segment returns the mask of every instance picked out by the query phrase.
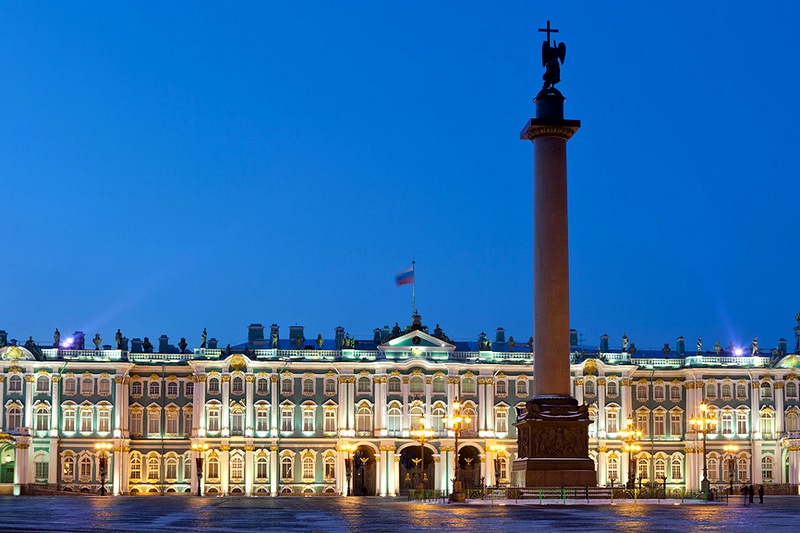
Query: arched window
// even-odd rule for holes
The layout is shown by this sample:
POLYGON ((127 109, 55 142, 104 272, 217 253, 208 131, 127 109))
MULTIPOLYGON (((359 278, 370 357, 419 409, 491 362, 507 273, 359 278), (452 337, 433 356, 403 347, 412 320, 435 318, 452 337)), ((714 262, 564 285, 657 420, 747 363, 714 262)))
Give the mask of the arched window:
POLYGON ((260 395, 264 395, 268 393, 269 382, 267 378, 261 378, 257 379, 256 386, 256 393, 260 395))
POLYGON ((461 394, 475 394, 475 380, 470 377, 465 377, 461 382, 461 394))
POLYGON ((432 383, 433 393, 445 393, 445 378, 442 376, 435 376, 432 383))
POLYGON ((256 411, 256 418, 255 416, 256 427, 255 428, 256 432, 265 432, 269 430, 269 407, 262 405, 258 405, 256 411))
POLYGON ((413 394, 420 394, 424 392, 424 379, 420 376, 414 376, 410 378, 410 392, 413 394))
POLYGON ((168 457, 165 462, 165 477, 167 481, 174 482, 178 477, 178 459, 175 457, 168 457))
POLYGON ((314 477, 314 461, 312 457, 304 457, 302 463, 302 476, 305 481, 313 481, 314 477))
POLYGON ((243 435, 244 431, 244 413, 241 408, 237 408, 231 411, 230 420, 231 425, 230 429, 231 435, 243 435))
POLYGON ((765 439, 766 438, 771 438, 773 433, 774 421, 774 417, 772 413, 768 411, 761 412, 760 419, 761 431, 765 439))
POLYGON ((76 392, 76 379, 73 377, 69 377, 64 380, 64 395, 74 395, 76 392))
POLYGON ((388 379, 388 393, 401 393, 401 381, 400 377, 393 376, 388 379))
POLYGON ((497 396, 501 396, 502 397, 507 395, 507 385, 505 380, 497 380, 495 383, 495 392, 497 396))
POLYGON ((336 475, 335 468, 335 458, 332 456, 327 456, 324 460, 324 478, 327 480, 331 480, 335 479, 336 475))
POLYGON ((528 392, 528 383, 526 379, 519 379, 517 382, 517 396, 519 397, 523 397, 527 396, 528 392))
POLYGON ((147 477, 148 481, 152 482, 160 480, 160 462, 158 457, 152 456, 147 459, 147 477))
POLYGON ((613 380, 608 380, 606 386, 606 390, 607 396, 609 396, 614 397, 618 395, 618 386, 617 381, 613 380))
POLYGON ((292 458, 288 456, 281 457, 281 476, 282 480, 290 481, 294 478, 293 471, 293 462, 292 458))
POLYGON ((747 387, 746 383, 737 383, 736 388, 736 395, 737 399, 742 400, 748 399, 747 398, 747 387))
POLYGON ((244 477, 244 464, 243 460, 241 456, 234 456, 231 460, 231 479, 236 482, 241 481, 244 477))
POLYGON ((313 395, 315 388, 315 380, 311 377, 307 377, 303 379, 303 395, 313 395))
POLYGON ((50 424, 50 411, 48 407, 43 405, 36 407, 35 426, 36 431, 48 431, 50 424))
POLYGON ((220 405, 215 404, 207 406, 207 428, 209 432, 218 432, 220 429, 220 405))
POLYGON ((608 458, 607 467, 607 475, 609 482, 613 484, 616 481, 620 481, 619 472, 619 462, 617 458, 613 456, 608 458))
POLYGON ((717 399, 717 389, 716 382, 708 382, 705 386, 705 397, 708 399, 717 399))
POLYGON ((716 482, 719 478, 719 460, 714 457, 712 457, 707 460, 708 478, 711 482, 716 482))
POLYGON ((6 415, 6 428, 8 431, 15 432, 19 430, 21 426, 22 422, 22 412, 20 408, 15 405, 11 405, 7 410, 6 415))
POLYGON ((762 475, 762 479, 766 482, 772 482, 773 480, 774 460, 772 456, 766 455, 763 456, 761 461, 762 475))
POLYGON ((785 394, 787 398, 792 399, 796 399, 797 395, 797 383, 789 381, 791 382, 786 383, 785 388, 785 394))
POLYGON ((133 455, 130 460, 129 472, 129 476, 130 480, 134 482, 138 482, 142 477, 142 463, 140 455, 133 455))
POLYGON ((173 398, 178 396, 178 388, 179 390, 178 383, 175 381, 170 381, 167 385, 167 396, 173 398))
POLYGON ((678 457, 673 457, 671 463, 671 477, 672 481, 677 481, 683 479, 682 466, 682 462, 678 457))
POLYGON ((290 376, 286 376, 281 379, 281 395, 291 395, 293 392, 293 380, 290 376))
POLYGON ((414 430, 420 428, 420 420, 424 414, 423 408, 419 406, 415 406, 410 409, 409 413, 410 417, 410 429, 414 430))
POLYGON ((237 376, 232 379, 231 384, 231 390, 232 394, 236 395, 240 395, 244 393, 244 381, 241 376, 237 376))
POLYGON ((763 381, 760 386, 760 399, 772 399, 772 390, 771 385, 768 381, 763 381))
POLYGON ((439 406, 434 408, 431 413, 431 420, 430 425, 432 430, 438 433, 442 433, 444 430, 444 419, 446 414, 445 409, 439 406))
POLYGON ((653 387, 653 391, 654 401, 659 402, 665 402, 665 386, 660 384, 653 387))
POLYGON ((160 396, 160 384, 158 381, 150 380, 148 387, 148 395, 153 398, 156 398, 160 396))
POLYGON ((731 384, 727 383, 723 383, 721 386, 721 396, 723 400, 728 400, 732 399, 732 389, 731 384))
POLYGON ((362 405, 358 410, 356 414, 356 431, 364 432, 368 432, 372 431, 372 412, 370 407, 366 405, 362 405))
POLYGON ((79 476, 81 480, 91 480, 92 474, 92 462, 90 456, 84 456, 80 459, 79 466, 79 476))
POLYGON ((609 433, 617 433, 619 430, 619 413, 615 410, 609 410, 606 414, 606 431, 609 433))
POLYGON ((143 391, 143 387, 142 382, 138 381, 133 381, 131 385, 131 395, 135 397, 138 397, 142 395, 143 391))
POLYGON ((639 402, 644 402, 648 400, 648 396, 647 385, 641 384, 636 386, 636 397, 639 402))
POLYGON ((42 393, 49 393, 50 389, 50 381, 49 377, 45 375, 42 375, 37 378, 36 383, 36 392, 41 394, 42 393))
POLYGON ((508 433, 508 411, 504 408, 498 408, 495 415, 496 419, 495 418, 496 429, 497 433, 508 433))
POLYGON ((363 394, 371 392, 371 381, 369 377, 365 376, 360 376, 357 381, 357 392, 363 394))
POLYGON ((75 461, 74 456, 70 455, 64 456, 63 465, 63 478, 66 480, 71 480, 74 476, 74 471, 75 461))
POLYGON ((465 427, 465 431, 473 433, 477 433, 478 429, 478 418, 476 412, 474 408, 470 406, 465 406, 462 411, 462 416, 471 420, 465 427))
POLYGON ((644 458, 640 458, 637 462, 637 476, 640 481, 645 481, 649 479, 649 467, 648 460, 644 458))
POLYGON ((8 393, 22 393, 22 379, 20 376, 15 374, 10 377, 8 383, 8 393))
POLYGON ((733 435, 734 423, 733 413, 729 411, 723 412, 721 417, 722 425, 722 435, 733 435))
POLYGON ((749 480, 749 466, 748 462, 746 458, 740 458, 738 461, 738 480, 743 483, 749 480))
POLYGON ((657 481, 661 481, 666 478, 667 461, 663 458, 658 458, 655 462, 654 470, 655 480, 657 481))
POLYGON ((267 457, 262 455, 256 459, 256 479, 262 482, 266 481, 268 477, 269 469, 268 461, 267 457))
POLYGON ((670 400, 673 402, 680 402, 682 398, 681 385, 672 385, 670 388, 670 400))
POLYGON ((207 470, 206 474, 209 479, 219 480, 219 460, 217 456, 213 456, 208 459, 207 464, 207 470))
POLYGON ((387 414, 388 416, 387 420, 388 420, 387 428, 391 435, 398 435, 401 430, 401 426, 402 414, 401 410, 397 407, 390 407, 387 414))
POLYGON ((593 396, 596 394, 595 387, 595 383, 593 380, 587 379, 584 384, 584 394, 588 396, 593 396))
POLYGON ((785 422, 786 426, 786 432, 797 432, 800 428, 798 425, 798 414, 795 412, 790 412, 786 414, 785 422))
POLYGON ((216 377, 212 377, 208 379, 208 394, 219 394, 220 390, 220 379, 216 377))

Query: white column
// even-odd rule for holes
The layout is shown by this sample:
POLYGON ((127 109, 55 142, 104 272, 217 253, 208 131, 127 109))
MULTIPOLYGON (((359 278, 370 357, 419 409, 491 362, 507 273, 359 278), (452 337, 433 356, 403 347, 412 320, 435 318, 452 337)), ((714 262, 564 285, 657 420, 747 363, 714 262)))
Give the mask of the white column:
POLYGON ((247 374, 245 377, 246 387, 246 396, 245 419, 245 436, 250 437, 254 436, 254 423, 253 419, 254 407, 254 388, 255 376, 251 374, 247 374))
POLYGON ((489 429, 487 425, 486 408, 487 404, 486 397, 486 382, 484 378, 477 378, 478 388, 478 426, 479 432, 484 432, 489 429))
MULTIPOLYGON (((784 407, 784 388, 785 384, 782 380, 774 383, 775 412, 776 432, 776 436, 773 438, 780 438, 783 434, 785 430, 784 421, 785 416, 784 407)), ((781 466, 781 473, 784 470, 781 466)))
POLYGON ((31 431, 33 427, 33 395, 35 384, 35 376, 31 375, 24 375, 25 393, 24 418, 24 427, 31 431))
MULTIPOLYGON (((763 444, 761 440, 757 440, 752 443, 751 469, 752 473, 752 484, 761 484, 763 480, 761 468, 762 448, 763 444)), ((779 467, 779 462, 776 457, 775 467, 779 467)))
POLYGON ((597 480, 598 486, 608 486, 607 465, 607 460, 608 452, 605 446, 598 447, 597 464, 597 480))
POLYGON ((221 437, 228 437, 230 434, 230 384, 231 375, 225 373, 222 377, 222 395, 221 418, 221 437))
POLYGON ((348 403, 347 412, 348 422, 348 426, 351 430, 355 430, 356 425, 355 422, 355 385, 356 377, 348 377, 347 388, 348 393, 347 396, 348 403))
POLYGON ((448 485, 446 480, 447 474, 447 470, 443 464, 443 462, 447 462, 448 453, 443 447, 439 454, 433 454, 434 468, 434 490, 447 490, 448 485))
POLYGON ((619 420, 619 428, 623 428, 627 417, 631 415, 632 403, 632 397, 631 388, 632 380, 629 378, 625 378, 620 381, 620 400, 621 410, 619 420))
POLYGON ((200 456, 200 452, 197 450, 192 450, 192 459, 191 478, 190 495, 197 495, 198 483, 198 475, 197 460, 200 456))
MULTIPOLYGON (((270 390, 271 404, 270 414, 271 420, 271 429, 270 433, 272 437, 277 437, 279 434, 279 416, 280 412, 279 397, 279 376, 275 374, 270 375, 270 380, 271 392, 270 390)), ((272 496, 277 496, 277 491, 274 495, 272 496)), ((340 428, 343 427, 340 423, 340 428)))
POLYGON ((410 426, 409 401, 410 384, 408 377, 403 377, 401 386, 402 396, 402 416, 401 427, 404 436, 408 436, 411 428, 410 426))
POLYGON ((584 403, 584 386, 585 378, 582 376, 577 376, 573 378, 574 392, 574 396, 580 405, 584 403))
POLYGON ((230 447, 226 442, 225 444, 221 444, 219 448, 220 452, 219 456, 220 466, 221 496, 227 496, 229 492, 230 464, 229 466, 230 456, 230 452, 229 454, 230 447))
POLYGON ((400 480, 400 474, 399 463, 401 459, 400 455, 393 452, 394 457, 393 464, 393 477, 394 495, 399 494, 400 480))
MULTIPOLYGON (((119 460, 115 461, 116 468, 115 477, 119 484, 119 494, 127 494, 129 491, 129 466, 130 442, 127 438, 119 441, 119 450, 114 449, 116 454, 119 454, 119 460)), ((115 449, 117 446, 115 443, 115 449)), ((115 460, 117 457, 115 454, 115 460)))
POLYGON ((58 450, 58 439, 52 438, 49 442, 49 455, 50 461, 49 465, 48 480, 48 484, 57 484, 59 471, 58 467, 59 463, 58 450))
MULTIPOLYGON (((60 375, 53 375, 51 378, 51 394, 52 400, 50 429, 49 434, 52 437, 58 437, 59 421, 59 417, 61 409, 60 402, 60 387, 59 383, 60 379, 60 375)), ((51 452, 51 464, 57 465, 59 462, 52 463, 54 456, 51 452)))
POLYGON ((205 431, 206 425, 205 418, 205 399, 207 376, 203 374, 198 376, 194 387, 193 402, 193 428, 196 428, 196 433, 192 432, 197 436, 201 437, 205 436, 205 431))
POLYGON ((596 430, 598 435, 604 435, 606 430, 605 417, 598 414, 601 413, 605 413, 606 395, 606 377, 599 377, 597 380, 597 399, 598 405, 597 409, 598 415, 596 421, 597 426, 596 430))
MULTIPOLYGON (((252 496, 253 492, 254 464, 253 459, 254 446, 248 443, 245 447, 245 492, 246 496, 252 496)), ((252 382, 248 382, 248 385, 252 385, 252 382)))
POLYGON ((431 407, 432 399, 432 379, 428 376, 424 376, 425 409, 425 416, 427 420, 431 420, 431 415, 432 405, 431 407))
POLYGON ((397 463, 395 453, 396 449, 394 446, 386 447, 386 462, 385 466, 387 483, 386 484, 387 490, 386 495, 392 497, 398 495, 395 472, 397 463))
POLYGON ((348 419, 347 412, 348 414, 347 401, 347 378, 344 376, 339 376, 339 413, 338 411, 339 418, 339 430, 346 430, 351 429, 348 424, 348 419))
POLYGON ((280 474, 279 469, 279 447, 273 444, 270 448, 270 489, 270 495, 274 497, 278 496, 279 478, 280 474))
POLYGON ((380 451, 379 453, 374 456, 376 473, 376 495, 381 496, 386 496, 384 468, 383 469, 384 462, 382 458, 384 452, 380 451))
MULTIPOLYGON (((752 438, 762 439, 763 438, 760 425, 760 406, 759 401, 760 387, 760 383, 757 379, 752 381, 751 386, 751 432, 752 438)), ((760 456, 759 459, 759 465, 758 469, 760 473, 760 456)))
MULTIPOLYGON (((489 434, 493 437, 495 428, 494 405, 494 393, 493 378, 488 378, 484 381, 486 382, 485 390, 486 420, 487 428, 491 433, 489 434)), ((511 421, 506 422, 510 423, 511 421)))

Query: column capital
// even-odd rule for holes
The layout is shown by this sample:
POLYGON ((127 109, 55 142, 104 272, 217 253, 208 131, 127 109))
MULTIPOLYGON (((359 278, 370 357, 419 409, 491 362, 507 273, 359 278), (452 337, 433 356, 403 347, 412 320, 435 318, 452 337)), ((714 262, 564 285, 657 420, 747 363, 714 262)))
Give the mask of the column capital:
POLYGON ((577 132, 580 127, 580 120, 534 118, 529 121, 520 133, 520 139, 534 141, 539 138, 544 137, 556 137, 564 140, 568 140, 577 132))

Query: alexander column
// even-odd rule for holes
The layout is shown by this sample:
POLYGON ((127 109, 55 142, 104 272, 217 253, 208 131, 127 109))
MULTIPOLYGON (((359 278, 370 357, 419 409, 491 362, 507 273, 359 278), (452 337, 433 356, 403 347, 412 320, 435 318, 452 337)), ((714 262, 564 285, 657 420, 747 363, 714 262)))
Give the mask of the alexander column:
POLYGON ((588 427, 590 423, 587 406, 581 405, 571 396, 569 318, 569 284, 566 143, 580 127, 580 120, 564 120, 563 105, 565 98, 555 86, 560 80, 560 64, 564 62, 566 47, 564 43, 550 42, 550 34, 559 32, 551 28, 548 20, 546 28, 538 30, 548 34, 542 46, 542 63, 545 68, 543 87, 534 100, 536 115, 521 132, 521 139, 533 141, 534 157, 534 329, 535 343, 534 366, 534 395, 526 404, 526 413, 520 413, 515 424, 518 432, 518 458, 513 465, 514 484, 522 486, 595 486, 597 481, 593 462, 588 456, 588 427))

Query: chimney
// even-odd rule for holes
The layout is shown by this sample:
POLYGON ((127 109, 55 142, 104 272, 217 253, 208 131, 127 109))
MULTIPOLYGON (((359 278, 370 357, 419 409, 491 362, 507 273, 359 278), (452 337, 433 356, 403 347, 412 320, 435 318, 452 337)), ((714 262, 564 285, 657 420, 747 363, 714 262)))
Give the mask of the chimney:
POLYGON ((261 324, 251 323, 248 327, 248 341, 254 343, 264 340, 264 326, 261 324))
POLYGON ((136 353, 143 353, 142 344, 142 342, 141 338, 133 338, 131 341, 131 352, 136 353))
POLYGON ((163 334, 159 337, 159 341, 158 350, 161 354, 168 353, 169 349, 168 344, 168 336, 164 334, 163 334))
POLYGON ((609 351, 609 337, 606 333, 600 337, 600 342, 599 351, 602 353, 608 353, 609 351))
POLYGON ((505 332, 503 328, 499 326, 496 330, 496 333, 495 344, 500 344, 505 343, 505 332))

